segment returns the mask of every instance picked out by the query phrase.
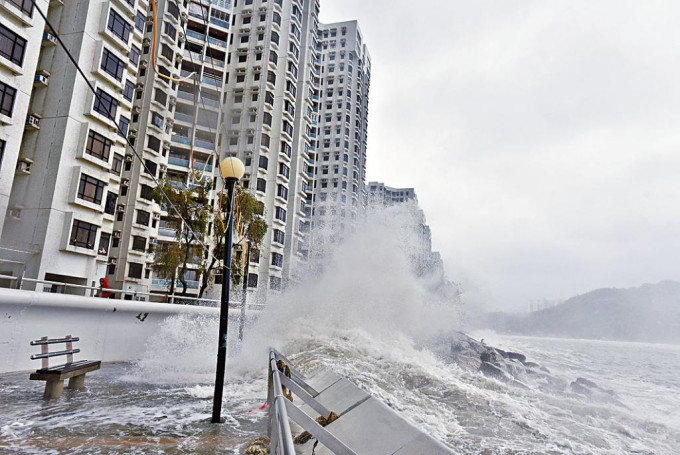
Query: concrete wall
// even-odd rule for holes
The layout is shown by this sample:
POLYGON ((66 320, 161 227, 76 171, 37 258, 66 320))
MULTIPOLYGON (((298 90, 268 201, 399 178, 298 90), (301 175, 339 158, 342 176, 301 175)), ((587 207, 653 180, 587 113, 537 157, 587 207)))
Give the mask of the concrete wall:
MULTIPOLYGON (((30 355, 41 351, 39 347, 30 345, 30 341, 45 336, 56 338, 69 334, 81 338, 74 346, 82 350, 74 356, 76 360, 128 361, 135 360, 144 349, 147 338, 158 330, 159 326, 166 318, 177 315, 218 315, 218 309, 189 306, 102 299, 47 293, 0 289, 0 374, 4 373, 36 369, 40 367, 40 360, 30 360, 30 355)), ((50 364, 58 365, 64 362, 64 356, 51 359, 50 364)), ((50 350, 62 350, 64 345, 53 345, 50 350)))

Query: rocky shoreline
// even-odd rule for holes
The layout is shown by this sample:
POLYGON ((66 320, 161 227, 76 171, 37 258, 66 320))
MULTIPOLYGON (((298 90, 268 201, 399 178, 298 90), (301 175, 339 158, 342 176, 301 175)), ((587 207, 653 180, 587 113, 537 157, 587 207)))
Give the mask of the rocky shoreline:
POLYGON ((529 361, 525 355, 521 353, 508 351, 486 345, 483 340, 478 341, 461 332, 457 332, 454 337, 444 344, 450 346, 449 352, 441 350, 437 354, 446 360, 456 364, 469 371, 478 371, 486 376, 500 381, 509 385, 526 389, 536 389, 550 393, 564 393, 601 402, 617 404, 623 406, 613 390, 603 388, 591 380, 581 377, 573 379, 563 378, 554 374, 547 368, 535 362, 529 361))

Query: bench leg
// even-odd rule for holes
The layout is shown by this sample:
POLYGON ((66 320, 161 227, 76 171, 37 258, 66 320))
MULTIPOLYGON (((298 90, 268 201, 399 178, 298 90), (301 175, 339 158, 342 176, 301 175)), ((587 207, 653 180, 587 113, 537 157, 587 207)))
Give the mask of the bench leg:
POLYGON ((63 390, 64 384, 64 380, 57 380, 55 381, 47 381, 46 383, 45 390, 43 398, 45 399, 58 398, 61 396, 63 390))
POLYGON ((70 378, 68 384, 68 389, 82 389, 84 388, 85 380, 85 374, 80 375, 76 376, 70 378))

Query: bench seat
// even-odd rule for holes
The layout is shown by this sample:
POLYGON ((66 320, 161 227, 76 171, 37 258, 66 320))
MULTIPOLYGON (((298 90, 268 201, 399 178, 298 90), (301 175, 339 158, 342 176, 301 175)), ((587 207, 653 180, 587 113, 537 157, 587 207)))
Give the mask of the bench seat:
POLYGON ((61 381, 76 376, 82 375, 88 372, 100 369, 101 361, 94 361, 82 360, 76 362, 40 369, 35 372, 30 374, 30 380, 61 381))

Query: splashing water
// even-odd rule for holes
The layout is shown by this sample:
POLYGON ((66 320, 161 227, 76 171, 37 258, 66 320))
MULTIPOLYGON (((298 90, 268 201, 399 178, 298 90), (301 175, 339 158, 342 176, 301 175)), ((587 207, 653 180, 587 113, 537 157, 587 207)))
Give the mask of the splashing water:
POLYGON ((19 453, 67 453, 66 449, 45 450, 57 437, 79 450, 94 453, 214 453, 215 447, 238 454, 245 442, 265 432, 265 411, 258 410, 266 395, 266 350, 272 345, 289 356, 305 375, 319 368, 331 368, 383 401, 418 427, 463 454, 674 454, 680 445, 680 400, 677 396, 680 348, 649 345, 639 348, 613 343, 593 347, 595 342, 583 342, 575 347, 562 339, 547 343, 539 339, 496 338, 501 347, 523 351, 569 381, 581 374, 617 391, 622 404, 600 403, 567 392, 546 393, 539 383, 528 383, 528 389, 515 388, 464 369, 433 353, 461 323, 460 306, 431 291, 430 278, 418 278, 413 274, 412 250, 418 246, 406 226, 415 218, 408 208, 389 208, 369 216, 357 235, 349 236, 326 263, 321 273, 307 273, 311 278, 275 301, 248 329, 243 345, 236 343, 235 319, 230 320, 229 356, 223 409, 228 424, 215 426, 208 423, 211 408, 217 338, 217 318, 171 318, 149 342, 143 360, 131 366, 104 366, 101 380, 94 375, 85 396, 74 395, 52 409, 35 409, 16 397, 28 393, 9 378, 0 378, 0 406, 7 411, 0 425, 0 447, 19 453), (648 365, 647 371, 636 371, 636 365, 648 365), (56 412, 62 419, 50 418, 56 412))

